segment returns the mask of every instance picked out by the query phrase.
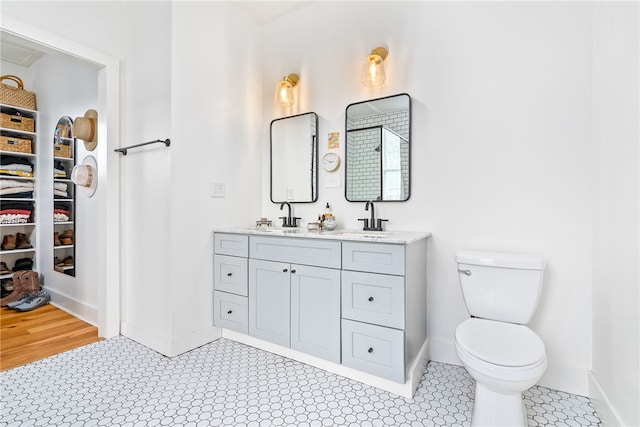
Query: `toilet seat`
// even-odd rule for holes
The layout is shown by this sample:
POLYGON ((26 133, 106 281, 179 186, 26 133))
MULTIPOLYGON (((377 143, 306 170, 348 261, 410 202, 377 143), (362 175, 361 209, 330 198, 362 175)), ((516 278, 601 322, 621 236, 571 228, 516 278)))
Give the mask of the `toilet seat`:
POLYGON ((469 318, 457 326, 455 333, 456 345, 466 356, 488 364, 495 365, 495 368, 533 368, 546 361, 545 346, 541 339, 530 329, 523 325, 495 321, 477 318, 469 318))

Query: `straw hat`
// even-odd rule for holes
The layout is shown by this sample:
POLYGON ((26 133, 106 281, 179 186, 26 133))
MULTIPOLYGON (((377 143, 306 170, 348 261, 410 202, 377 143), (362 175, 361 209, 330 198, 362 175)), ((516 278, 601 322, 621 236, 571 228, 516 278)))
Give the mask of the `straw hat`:
POLYGON ((84 117, 76 117, 76 118, 73 124, 73 135, 82 140, 87 151, 93 151, 97 145, 98 139, 97 130, 98 114, 94 109, 90 109, 85 112, 84 117))
POLYGON ((97 162, 93 156, 86 156, 81 165, 74 166, 71 173, 71 179, 81 190, 88 197, 92 197, 96 191, 98 179, 97 174, 97 162))

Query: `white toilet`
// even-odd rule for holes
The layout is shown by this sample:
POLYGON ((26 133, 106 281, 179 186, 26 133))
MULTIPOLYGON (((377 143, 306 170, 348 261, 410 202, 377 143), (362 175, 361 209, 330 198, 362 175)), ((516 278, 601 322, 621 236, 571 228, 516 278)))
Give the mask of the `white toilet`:
POLYGON ((456 254, 460 283, 465 303, 472 317, 459 324, 455 331, 455 348, 460 359, 469 373, 476 381, 475 398, 471 426, 527 426, 526 415, 521 393, 536 384, 546 370, 547 364, 544 342, 526 325, 534 314, 540 295, 545 264, 543 259, 532 255, 466 251, 456 254))

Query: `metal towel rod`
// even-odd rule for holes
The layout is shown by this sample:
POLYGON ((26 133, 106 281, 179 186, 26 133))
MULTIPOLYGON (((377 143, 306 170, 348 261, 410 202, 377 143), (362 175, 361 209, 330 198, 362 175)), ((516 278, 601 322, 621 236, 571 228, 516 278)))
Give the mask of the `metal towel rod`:
POLYGON ((117 152, 121 152, 124 155, 126 155, 129 149, 139 147, 156 143, 164 143, 168 148, 170 145, 170 139, 162 140, 158 139, 153 141, 143 143, 130 146, 116 149, 113 151, 117 152))

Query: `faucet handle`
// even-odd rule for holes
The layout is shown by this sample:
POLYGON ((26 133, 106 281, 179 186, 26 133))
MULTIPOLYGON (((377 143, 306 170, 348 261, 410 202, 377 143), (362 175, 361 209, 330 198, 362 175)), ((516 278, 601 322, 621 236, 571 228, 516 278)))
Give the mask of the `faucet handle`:
POLYGON ((369 219, 367 218, 358 218, 358 221, 364 221, 363 231, 364 230, 369 230, 369 219))
POLYGON ((281 216, 283 217, 278 217, 278 218, 283 220, 282 222, 282 226, 285 227, 289 226, 288 225, 288 218, 285 216, 281 216))
POLYGON ((298 226, 297 222, 302 218, 300 217, 292 217, 291 219, 290 226, 292 227, 296 227, 298 226))
POLYGON ((390 220, 386 219, 379 219, 381 218, 377 219, 377 223, 376 230, 379 231, 383 231, 382 221, 383 222, 387 222, 390 220))

